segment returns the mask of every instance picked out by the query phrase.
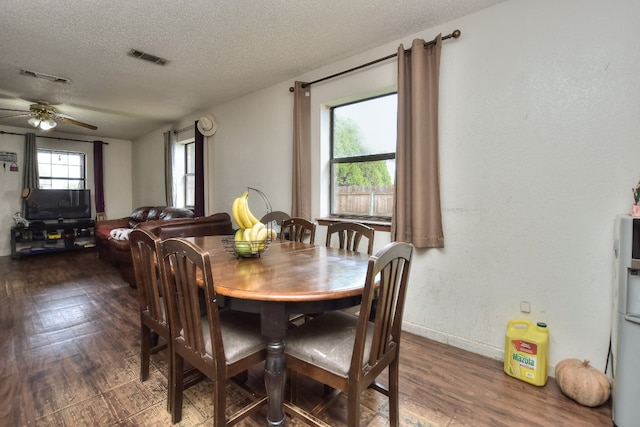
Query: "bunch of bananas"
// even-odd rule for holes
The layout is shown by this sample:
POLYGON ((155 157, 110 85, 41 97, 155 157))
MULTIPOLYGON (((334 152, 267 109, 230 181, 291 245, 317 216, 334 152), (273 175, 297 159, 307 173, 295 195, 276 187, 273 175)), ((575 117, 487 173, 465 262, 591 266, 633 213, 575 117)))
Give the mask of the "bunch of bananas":
POLYGON ((236 252, 240 255, 246 256, 247 255, 257 254, 263 251, 266 247, 268 238, 277 239, 277 234, 274 229, 268 228, 255 217, 251 212, 248 205, 248 191, 245 190, 242 195, 236 198, 232 205, 232 215, 239 228, 234 237, 236 252))

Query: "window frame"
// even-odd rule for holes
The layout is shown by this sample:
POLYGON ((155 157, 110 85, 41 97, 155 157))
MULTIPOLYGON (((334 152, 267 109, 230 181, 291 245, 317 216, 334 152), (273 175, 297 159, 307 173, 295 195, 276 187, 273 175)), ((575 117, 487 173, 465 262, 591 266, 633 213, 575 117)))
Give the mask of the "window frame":
POLYGON ((187 142, 183 143, 184 147, 184 173, 183 177, 184 200, 184 204, 186 208, 193 209, 195 208, 195 168, 196 164, 195 157, 195 139, 191 140, 187 140, 187 142), (190 205, 186 202, 189 198, 189 177, 192 177, 194 185, 192 197, 194 201, 194 205, 190 205), (193 147, 192 159, 192 163, 190 166, 189 160, 190 156, 188 155, 190 147, 193 147), (193 168, 193 173, 188 171, 193 168))
MULTIPOLYGON (((74 181, 78 181, 82 184, 80 188, 65 186, 67 187, 62 189, 87 189, 87 157, 86 153, 79 151, 66 150, 47 148, 37 148, 38 160, 38 184, 40 188, 57 189, 61 189, 52 185, 48 187, 43 186, 41 182, 43 180, 49 180, 51 184, 55 181, 65 181, 69 182, 74 181), (52 157, 56 154, 63 154, 67 156, 71 154, 76 155, 81 159, 80 169, 81 173, 81 178, 74 178, 59 176, 52 174, 49 176, 43 176, 41 172, 39 153, 50 153, 52 157)), ((50 163, 51 172, 53 172, 53 163, 50 163)), ((71 166, 67 160, 66 167, 71 166)))
MULTIPOLYGON (((375 96, 370 96, 347 102, 336 104, 329 107, 329 186, 329 215, 331 218, 354 219, 376 222, 381 221, 386 222, 391 220, 393 216, 343 214, 335 212, 335 191, 334 187, 335 171, 335 165, 345 163, 353 163, 368 162, 392 160, 396 160, 396 151, 383 153, 335 158, 335 137, 334 133, 335 129, 335 109, 346 106, 365 102, 384 97, 398 94, 396 90, 390 92, 386 92, 375 96)), ((393 185, 395 194, 396 182, 393 176, 394 180, 393 185)))

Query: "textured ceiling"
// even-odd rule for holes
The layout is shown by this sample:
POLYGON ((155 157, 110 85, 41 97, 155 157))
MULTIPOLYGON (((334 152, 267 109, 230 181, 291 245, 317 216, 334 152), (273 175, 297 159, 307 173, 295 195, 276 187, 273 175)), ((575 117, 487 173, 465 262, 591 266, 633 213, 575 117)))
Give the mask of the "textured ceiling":
MULTIPOLYGON (((46 0, 3 0, 0 17, 0 108, 27 109, 32 102, 44 101, 80 121, 98 126, 96 131, 62 123, 55 130, 63 132, 126 139, 134 139, 191 114, 254 91, 289 79, 319 67, 488 7, 505 0, 262 0, 189 0, 115 0, 109 1, 67 0, 63 2, 46 0), (131 58, 126 54, 133 48, 170 60, 168 65, 162 66, 131 58), (70 79, 66 85, 19 74, 20 68, 70 79)), ((28 127, 25 118, 0 120, 0 125, 28 127)), ((0 117, 10 114, 0 110, 0 117)))

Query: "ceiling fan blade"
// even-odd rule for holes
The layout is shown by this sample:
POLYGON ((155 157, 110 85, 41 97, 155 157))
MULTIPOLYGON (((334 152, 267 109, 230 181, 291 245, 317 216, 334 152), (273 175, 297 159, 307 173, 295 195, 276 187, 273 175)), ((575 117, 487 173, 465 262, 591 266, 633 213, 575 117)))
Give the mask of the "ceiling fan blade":
MULTIPOLYGON (((19 114, 14 114, 6 116, 0 116, 0 120, 4 119, 15 118, 24 117, 28 117, 32 115, 32 113, 28 112, 22 112, 19 114)), ((19 110, 12 110, 15 111, 21 111, 19 110)))
POLYGON ((93 130, 97 130, 96 126, 84 123, 68 117, 58 116, 57 118, 62 121, 66 123, 69 123, 78 126, 93 130))
POLYGON ((0 111, 20 112, 23 113, 31 113, 31 111, 29 110, 22 110, 12 109, 0 108, 0 111))

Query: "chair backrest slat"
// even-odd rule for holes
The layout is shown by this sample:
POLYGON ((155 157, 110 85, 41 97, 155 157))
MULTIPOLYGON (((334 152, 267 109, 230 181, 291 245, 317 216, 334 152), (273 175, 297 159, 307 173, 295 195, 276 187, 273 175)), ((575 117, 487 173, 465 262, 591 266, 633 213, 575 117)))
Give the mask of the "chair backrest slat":
POLYGON ((363 224, 354 222, 340 222, 331 224, 327 227, 326 246, 331 247, 333 237, 337 235, 338 239, 339 248, 351 251, 358 251, 363 237, 366 237, 367 241, 367 253, 372 256, 373 252, 373 248, 375 231, 373 228, 363 224))
POLYGON ((314 244, 315 240, 316 224, 303 218, 295 217, 282 220, 281 227, 280 238, 283 240, 287 240, 301 242, 305 242, 308 235, 308 243, 314 244))

